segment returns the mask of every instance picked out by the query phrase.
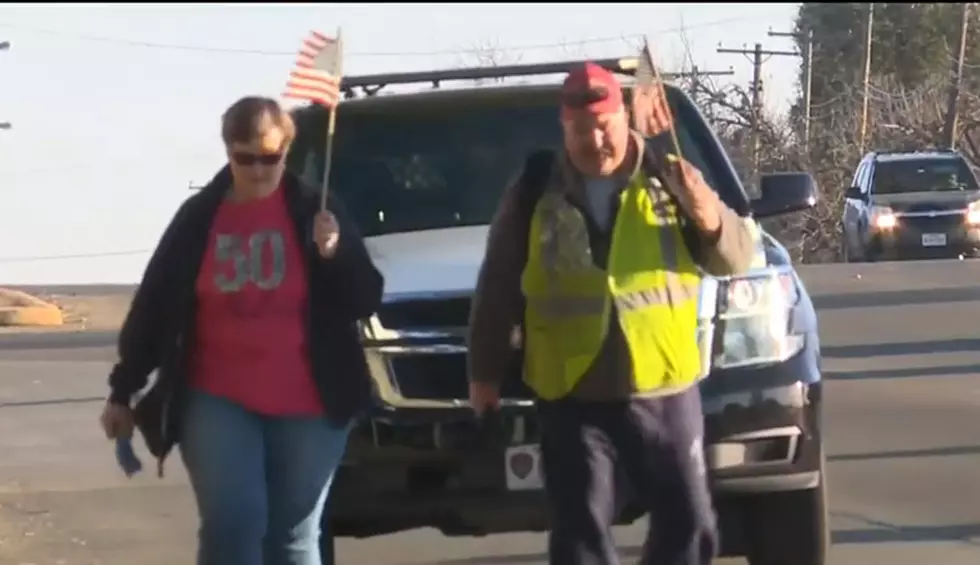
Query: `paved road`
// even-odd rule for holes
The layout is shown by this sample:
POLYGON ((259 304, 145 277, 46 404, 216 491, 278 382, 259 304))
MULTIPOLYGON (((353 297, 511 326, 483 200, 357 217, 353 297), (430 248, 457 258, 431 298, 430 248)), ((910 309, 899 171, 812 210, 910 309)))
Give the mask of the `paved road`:
MULTIPOLYGON (((827 415, 835 565, 919 565, 926 563, 972 565, 980 560, 980 288, 980 261, 828 266, 802 271, 821 312, 825 371, 829 380, 827 415)), ((0 564, 163 565, 191 562, 193 530, 192 503, 176 460, 170 463, 165 481, 145 476, 128 483, 114 469, 110 450, 97 434, 95 420, 111 350, 104 335, 78 338, 3 338, 0 342, 0 541, 0 564)), ((343 540, 339 547, 343 563, 474 565, 542 565, 543 536, 530 534, 450 541, 431 531, 418 531, 367 541, 343 540)), ((618 530, 626 556, 639 542, 639 527, 618 530)))

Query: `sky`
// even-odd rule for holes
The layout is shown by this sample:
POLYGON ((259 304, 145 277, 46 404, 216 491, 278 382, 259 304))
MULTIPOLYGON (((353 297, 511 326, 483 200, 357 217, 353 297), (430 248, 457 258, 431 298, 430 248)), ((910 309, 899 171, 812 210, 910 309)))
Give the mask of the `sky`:
MULTIPOLYGON (((219 133, 220 115, 228 105, 247 93, 278 97, 301 40, 313 28, 329 33, 342 27, 345 47, 344 74, 440 69, 476 63, 473 50, 492 47, 508 61, 529 62, 632 55, 636 39, 646 34, 664 68, 672 71, 691 61, 703 70, 734 70, 733 81, 745 85, 751 78, 751 61, 745 56, 716 53, 716 47, 747 48, 760 41, 767 49, 792 50, 790 39, 766 37, 769 30, 790 31, 798 4, 731 3, 644 4, 591 3, 575 4, 265 4, 29 5, 1 3, 0 8, 0 41, 10 41, 10 50, 0 52, 0 122, 11 122, 11 130, 0 129, 0 284, 138 283, 151 251, 179 204, 191 194, 189 183, 205 183, 224 162, 219 133)), ((771 57, 764 65, 766 105, 773 112, 785 111, 796 92, 797 57, 771 57)))

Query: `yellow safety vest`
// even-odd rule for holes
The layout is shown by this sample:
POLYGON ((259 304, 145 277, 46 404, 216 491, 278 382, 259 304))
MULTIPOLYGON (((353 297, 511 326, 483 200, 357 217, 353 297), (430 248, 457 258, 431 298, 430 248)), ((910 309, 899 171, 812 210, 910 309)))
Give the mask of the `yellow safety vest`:
POLYGON ((568 395, 596 359, 607 336, 608 320, 613 303, 631 356, 636 390, 642 392, 683 387, 697 381, 710 368, 708 358, 702 359, 698 337, 698 295, 701 276, 682 236, 676 207, 664 190, 648 188, 648 180, 641 170, 621 194, 606 271, 594 266, 585 219, 558 191, 548 188, 535 207, 530 227, 528 258, 522 277, 522 289, 527 301, 525 320, 525 381, 545 401, 568 395))

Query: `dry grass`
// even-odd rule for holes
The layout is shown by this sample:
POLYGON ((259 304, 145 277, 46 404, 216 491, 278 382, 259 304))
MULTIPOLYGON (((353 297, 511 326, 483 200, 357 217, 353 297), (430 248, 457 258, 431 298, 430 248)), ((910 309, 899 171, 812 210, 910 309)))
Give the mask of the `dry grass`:
MULTIPOLYGON (((51 327, 24 326, 12 327, 0 327, 0 333, 13 333, 90 330, 95 331, 111 331, 120 328, 131 302, 132 295, 127 293, 108 295, 39 295, 35 297, 60 308, 63 318, 63 325, 51 327)), ((4 295, 0 294, 1 301, 4 295)))

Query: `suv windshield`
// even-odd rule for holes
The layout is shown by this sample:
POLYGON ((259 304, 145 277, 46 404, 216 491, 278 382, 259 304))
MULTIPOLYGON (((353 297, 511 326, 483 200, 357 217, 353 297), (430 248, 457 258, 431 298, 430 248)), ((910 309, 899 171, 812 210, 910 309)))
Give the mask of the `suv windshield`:
POLYGON ((966 161, 961 158, 952 157, 950 158, 928 158, 887 161, 879 161, 876 166, 874 175, 874 192, 880 194, 890 194, 920 192, 959 191, 977 191, 977 182, 966 161))
MULTIPOLYGON (((343 104, 338 113, 330 188, 338 193, 365 236, 454 227, 489 224, 505 187, 519 172, 527 155, 538 149, 561 147, 556 88, 516 87, 432 92, 424 95, 375 98, 343 104)), ((304 177, 312 187, 321 185, 325 112, 318 108, 306 108, 296 113, 298 135, 289 156, 289 168, 304 177)), ((681 118, 678 132, 685 157, 700 167, 713 187, 714 170, 703 166, 704 159, 681 118)))

